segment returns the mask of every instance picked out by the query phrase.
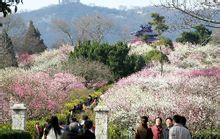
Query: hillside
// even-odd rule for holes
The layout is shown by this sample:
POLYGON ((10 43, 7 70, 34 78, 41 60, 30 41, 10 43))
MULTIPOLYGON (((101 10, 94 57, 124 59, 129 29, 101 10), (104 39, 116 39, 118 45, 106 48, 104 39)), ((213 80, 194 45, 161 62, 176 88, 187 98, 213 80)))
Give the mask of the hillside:
MULTIPOLYGON (((93 7, 81 4, 82 3, 72 3, 68 4, 57 5, 51 6, 34 11, 17 14, 24 19, 26 23, 31 20, 32 20, 41 33, 44 40, 46 44, 50 47, 54 43, 61 37, 56 31, 52 25, 52 19, 59 18, 63 19, 69 23, 81 16, 89 15, 93 15, 97 13, 109 18, 112 19, 114 25, 110 32, 111 32, 107 37, 106 35, 105 41, 110 42, 114 42, 122 39, 121 32, 126 28, 129 36, 130 32, 136 31, 141 24, 149 23, 147 22, 151 20, 150 15, 153 12, 157 12, 166 17, 168 24, 170 24, 177 19, 175 18, 171 18, 175 16, 176 12, 158 7, 149 7, 134 9, 126 10, 122 10, 112 9, 101 7, 93 7)), ((166 35, 174 40, 179 33, 180 32, 176 31, 171 33, 168 32, 166 35)))

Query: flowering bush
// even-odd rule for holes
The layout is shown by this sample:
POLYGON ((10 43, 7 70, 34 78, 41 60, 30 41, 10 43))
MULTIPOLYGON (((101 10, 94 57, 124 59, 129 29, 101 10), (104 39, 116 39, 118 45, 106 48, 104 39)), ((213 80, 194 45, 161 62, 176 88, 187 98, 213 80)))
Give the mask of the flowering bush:
POLYGON ((174 43, 174 47, 175 51, 172 51, 168 56, 169 59, 171 63, 179 67, 186 68, 204 68, 212 66, 218 66, 219 62, 218 56, 220 51, 220 47, 213 45, 214 46, 208 45, 204 46, 186 45, 185 45, 174 43))
POLYGON ((29 66, 31 66, 32 62, 32 55, 31 55, 27 53, 22 53, 24 54, 18 54, 17 59, 17 61, 20 67, 29 66))
POLYGON ((152 50, 154 50, 156 49, 151 46, 147 44, 137 45, 129 44, 131 45, 128 45, 130 49, 129 54, 130 55, 134 54, 137 55, 143 55, 152 50))
POLYGON ((121 124, 125 126, 134 126, 138 117, 144 115, 149 115, 151 120, 158 116, 165 118, 174 114, 180 114, 185 116, 188 120, 188 125, 190 128, 195 130, 204 128, 211 125, 209 124, 214 120, 215 110, 216 102, 211 98, 217 94, 217 85, 219 82, 220 76, 219 78, 220 68, 211 69, 191 70, 186 70, 166 65, 164 76, 160 76, 160 73, 157 67, 149 69, 145 69, 126 78, 122 79, 109 90, 101 97, 103 101, 111 110, 111 115, 110 117, 111 121, 118 121, 119 119, 123 119, 122 121, 116 124, 121 124))
POLYGON ((46 51, 42 53, 39 55, 33 55, 33 66, 31 68, 32 71, 36 72, 41 71, 53 73, 53 74, 58 72, 62 72, 61 66, 62 68, 62 62, 66 62, 68 60, 69 54, 73 49, 71 46, 65 45, 57 49, 50 51, 46 51))
MULTIPOLYGON (((18 60, 21 67, 17 68, 10 67, 4 69, 0 69, 0 89, 6 94, 7 98, 10 98, 10 104, 16 103, 13 101, 17 101, 20 103, 25 103, 28 108, 28 114, 30 118, 38 117, 46 114, 50 112, 52 113, 59 111, 63 104, 67 99, 69 95, 70 90, 75 89, 83 89, 86 87, 82 83, 83 78, 79 78, 69 73, 63 72, 61 68, 61 63, 68 60, 69 52, 73 49, 69 46, 64 46, 58 49, 48 52, 49 51, 44 52, 39 55, 30 55, 22 54, 24 55, 19 55, 18 60), (31 65, 27 68, 22 67, 27 65, 31 65)), ((4 105, 8 105, 9 101, 4 101, 4 105)), ((3 109, 4 113, 8 113, 9 110, 3 109)), ((9 119, 6 116, 4 120, 9 119)))
POLYGON ((37 72, 35 73, 31 73, 24 75, 19 75, 14 78, 10 87, 11 88, 11 92, 14 92, 14 96, 16 97, 16 101, 22 102, 26 104, 28 108, 28 114, 30 118, 42 116, 48 114, 49 112, 53 113, 59 111, 62 107, 63 103, 67 100, 70 90, 75 89, 84 89, 85 87, 76 77, 70 74, 66 73, 58 73, 51 77, 48 73, 44 72, 37 72))

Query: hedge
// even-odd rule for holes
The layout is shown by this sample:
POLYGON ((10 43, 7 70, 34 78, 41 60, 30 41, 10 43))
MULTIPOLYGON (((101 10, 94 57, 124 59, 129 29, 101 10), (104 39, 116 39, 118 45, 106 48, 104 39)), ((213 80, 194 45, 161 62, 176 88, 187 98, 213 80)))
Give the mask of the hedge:
POLYGON ((0 138, 3 139, 32 139, 32 137, 30 133, 25 131, 15 130, 4 129, 0 129, 0 138))

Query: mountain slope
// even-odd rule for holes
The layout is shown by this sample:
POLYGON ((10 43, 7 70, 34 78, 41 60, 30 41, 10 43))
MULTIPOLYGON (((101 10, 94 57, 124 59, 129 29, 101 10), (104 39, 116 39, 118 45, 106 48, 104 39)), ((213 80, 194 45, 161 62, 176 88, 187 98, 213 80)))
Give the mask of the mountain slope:
MULTIPOLYGON (((112 19, 114 25, 112 29, 110 34, 106 36, 105 41, 110 42, 114 42, 122 39, 122 35, 121 34, 122 32, 126 27, 128 36, 130 35, 130 32, 135 31, 138 29, 141 24, 145 24, 149 22, 151 20, 150 15, 153 12, 157 12, 166 17, 172 17, 174 13, 173 12, 173 11, 157 7, 148 7, 136 9, 126 10, 127 11, 119 10, 93 6, 95 7, 93 7, 81 4, 82 3, 68 3, 70 4, 55 5, 40 9, 35 11, 27 12, 19 14, 25 21, 26 22, 32 20, 41 33, 43 38, 45 42, 48 46, 49 47, 53 44, 58 40, 61 38, 52 25, 52 20, 56 18, 60 18, 63 19, 69 23, 73 22, 76 19, 81 16, 89 15, 93 15, 97 13, 109 18, 112 19)), ((172 39, 177 37, 175 36, 179 33, 177 32, 173 32, 171 36, 171 33, 167 33, 168 37, 172 38, 172 39)), ((169 18, 168 23, 169 25, 171 21, 169 18)))

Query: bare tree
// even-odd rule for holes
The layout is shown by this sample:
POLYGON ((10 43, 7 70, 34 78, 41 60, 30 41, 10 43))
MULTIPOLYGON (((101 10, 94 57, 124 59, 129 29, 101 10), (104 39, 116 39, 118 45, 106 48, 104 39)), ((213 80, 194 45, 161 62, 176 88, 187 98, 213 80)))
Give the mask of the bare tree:
POLYGON ((130 32, 132 31, 128 30, 131 28, 127 25, 123 25, 121 29, 121 31, 119 35, 120 35, 120 39, 123 40, 121 41, 126 43, 131 39, 131 35, 130 32))
POLYGON ((12 15, 8 16, 5 18, 4 18, 1 20, 3 25, 4 30, 11 36, 9 37, 12 37, 16 35, 20 35, 24 34, 26 26, 23 19, 19 16, 12 15))
POLYGON ((79 42, 88 40, 100 42, 102 41, 107 33, 109 33, 110 30, 113 25, 112 20, 99 14, 94 14, 96 15, 89 15, 80 17, 74 21, 74 26, 76 31, 77 37, 77 41, 79 42))
POLYGON ((12 44, 14 45, 14 49, 17 53, 18 52, 21 50, 23 43, 24 35, 26 31, 26 26, 23 20, 20 16, 16 15, 10 15, 4 18, 2 18, 0 22, 3 24, 3 28, 9 36, 11 38, 12 44))
POLYGON ((74 40, 73 33, 72 29, 73 29, 70 24, 65 21, 66 20, 55 18, 57 19, 53 19, 52 22, 52 26, 54 26, 58 32, 60 32, 67 36, 68 39, 72 46, 73 44, 74 46, 74 40))
POLYGON ((219 15, 219 5, 220 3, 214 1, 212 2, 207 2, 207 0, 161 0, 160 5, 167 8, 175 9, 191 17, 192 18, 184 18, 184 19, 186 23, 189 23, 193 21, 198 22, 200 21, 206 24, 207 26, 212 27, 218 27, 219 24, 220 26, 220 20, 219 20, 215 18, 218 13, 219 15))

